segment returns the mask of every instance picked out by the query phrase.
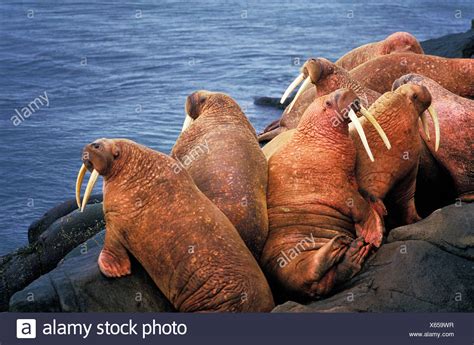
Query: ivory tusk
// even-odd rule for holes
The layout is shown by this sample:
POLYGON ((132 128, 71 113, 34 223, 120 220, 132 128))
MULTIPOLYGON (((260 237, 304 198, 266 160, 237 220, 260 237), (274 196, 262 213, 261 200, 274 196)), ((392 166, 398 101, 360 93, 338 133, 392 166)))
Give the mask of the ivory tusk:
POLYGON ((435 151, 438 151, 440 143, 440 131, 439 120, 438 115, 435 109, 431 104, 427 109, 432 119, 435 129, 435 151))
POLYGON ((376 120, 374 116, 365 108, 361 106, 360 112, 374 127, 378 133, 388 149, 391 149, 391 145, 389 140, 384 131, 376 120))
POLYGON ((85 190, 84 197, 81 208, 81 212, 83 212, 87 204, 88 200, 97 181, 99 175, 98 171, 94 169, 92 172, 85 190))
POLYGON ((85 174, 87 170, 86 166, 83 163, 79 171, 76 181, 76 201, 79 209, 81 209, 81 198, 80 193, 82 184, 85 174))
POLYGON ((186 115, 185 119, 181 132, 183 132, 192 124, 194 120, 187 114, 186 115))
POLYGON ((420 117, 420 119, 422 124, 423 130, 426 136, 428 141, 432 140, 430 138, 430 136, 428 122, 426 113, 424 112, 423 112, 420 117))
POLYGON ((311 78, 309 77, 307 77, 299 89, 293 100, 289 106, 288 108, 288 112, 291 111, 292 108, 296 102, 296 101, 311 83, 311 78))
POLYGON ((304 74, 302 73, 298 75, 298 76, 288 87, 285 91, 280 101, 280 102, 282 105, 291 93, 304 79, 304 74))
POLYGON ((348 115, 354 125, 354 126, 357 131, 365 149, 371 161, 374 162, 374 158, 369 146, 366 135, 365 134, 361 124, 360 123, 353 109, 350 109, 348 115))

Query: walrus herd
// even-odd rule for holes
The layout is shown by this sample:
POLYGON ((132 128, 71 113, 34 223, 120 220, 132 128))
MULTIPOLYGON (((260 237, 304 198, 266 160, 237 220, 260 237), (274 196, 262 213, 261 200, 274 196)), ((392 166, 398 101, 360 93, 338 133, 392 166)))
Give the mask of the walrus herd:
POLYGON ((425 55, 418 41, 410 33, 396 32, 382 41, 364 45, 351 51, 334 63, 322 58, 307 59, 300 73, 283 94, 282 103, 302 84, 281 118, 274 121, 258 136, 237 102, 227 94, 199 90, 188 97, 185 104, 186 117, 182 131, 169 156, 126 139, 99 139, 85 146, 76 185, 76 198, 79 209, 84 210, 98 177, 103 176, 103 206, 106 223, 106 239, 98 260, 99 269, 107 277, 116 278, 131 274, 130 254, 134 256, 177 310, 185 312, 269 312, 278 300, 306 301, 323 298, 360 271, 367 259, 375 253, 392 227, 417 222, 437 208, 453 202, 472 202, 474 198, 473 138, 474 114, 474 59, 450 59, 425 55), (92 173, 81 200, 81 187, 87 170, 92 173))

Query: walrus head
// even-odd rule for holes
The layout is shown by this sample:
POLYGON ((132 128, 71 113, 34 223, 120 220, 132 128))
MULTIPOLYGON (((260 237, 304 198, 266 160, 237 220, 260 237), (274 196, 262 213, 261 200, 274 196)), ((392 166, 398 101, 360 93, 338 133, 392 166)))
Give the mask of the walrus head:
MULTIPOLYGON (((300 82, 304 80, 303 84, 298 91, 293 100, 288 107, 286 111, 291 111, 297 100, 312 83, 314 85, 317 97, 325 95, 341 88, 348 88, 352 89, 358 93, 358 95, 365 95, 365 88, 351 78, 349 72, 328 60, 323 58, 311 58, 306 61, 301 70, 300 74, 286 90, 280 102, 283 103, 292 91, 300 82)), ((367 110, 362 106, 362 112, 367 110)))
POLYGON ((89 144, 84 147, 82 156, 83 164, 78 174, 76 182, 76 201, 82 212, 85 208, 94 186, 96 184, 99 174, 105 178, 111 175, 115 167, 117 160, 119 160, 121 156, 121 150, 116 140, 108 139, 102 138, 104 139, 99 139, 89 144), (85 174, 88 169, 91 173, 85 192, 84 197, 81 203, 80 191, 85 174))
POLYGON ((240 108, 236 102, 229 96, 223 93, 207 91, 208 90, 200 90, 195 92, 194 92, 187 97, 185 105, 185 110, 186 116, 185 121, 183 125, 182 132, 183 132, 203 113, 212 109, 213 108, 221 110, 227 108, 240 108))
POLYGON ((405 32, 397 32, 388 36, 385 40, 381 41, 380 50, 380 55, 385 55, 390 54, 395 52, 399 53, 406 52, 412 52, 418 54, 424 54, 423 50, 419 42, 414 36, 409 33, 405 32))
MULTIPOLYGON (((348 124, 352 122, 370 159, 374 162, 374 158, 368 143, 364 130, 355 113, 361 110, 361 101, 354 91, 349 89, 339 89, 327 95, 317 98, 311 106, 306 111, 298 127, 302 132, 307 131, 308 127, 311 132, 317 126, 326 128, 325 131, 330 127, 341 130, 344 132, 348 132, 348 124)), ((369 115, 370 121, 373 121, 378 125, 374 128, 380 127, 374 117, 369 115)))
POLYGON ((430 140, 429 128, 426 111, 428 112, 433 122, 435 129, 435 151, 439 150, 440 138, 440 129, 438 115, 435 109, 431 104, 432 99, 429 91, 425 86, 416 84, 424 78, 416 74, 409 74, 401 77, 392 83, 392 92, 397 90, 408 98, 413 105, 415 109, 420 115, 420 119, 427 139, 430 140))

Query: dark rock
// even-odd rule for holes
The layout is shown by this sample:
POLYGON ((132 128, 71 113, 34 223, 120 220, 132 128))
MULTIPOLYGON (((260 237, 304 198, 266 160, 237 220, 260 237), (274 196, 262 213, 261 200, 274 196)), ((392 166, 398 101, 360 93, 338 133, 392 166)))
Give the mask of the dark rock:
POLYGON ((255 97, 254 100, 254 104, 257 105, 261 106, 272 107, 280 109, 284 109, 290 104, 294 97, 292 96, 288 97, 283 104, 279 103, 281 98, 268 97, 264 96, 262 97, 255 97))
POLYGON ((89 205, 82 214, 77 210, 69 214, 58 219, 48 227, 48 229, 41 234, 36 242, 4 256, 0 259, 0 311, 8 309, 8 302, 12 294, 22 289, 34 280, 53 269, 63 257, 78 245, 96 234, 105 227, 105 222, 103 217, 102 204, 89 205))
POLYGON ((304 305, 293 302, 288 302, 276 307, 274 312, 443 312, 474 312, 474 274, 472 258, 474 247, 474 228, 472 224, 474 217, 474 204, 465 204, 461 207, 450 206, 438 211, 422 222, 392 230, 387 243, 380 248, 374 257, 368 260, 361 273, 345 284, 329 298, 304 305))
POLYGON ((434 55, 450 58, 471 58, 474 54, 474 27, 471 27, 471 30, 463 33, 452 34, 441 37, 420 42, 425 53, 425 54, 434 55))
MULTIPOLYGON (((41 218, 35 221, 29 226, 28 231, 28 240, 30 244, 34 243, 38 238, 53 222, 62 217, 78 209, 77 204, 75 199, 70 199, 47 211, 41 218)), ((103 197, 102 194, 94 195, 89 198, 88 204, 93 204, 102 202, 103 197)))
POLYGON ((173 311, 172 306, 159 290, 143 268, 132 257, 132 275, 116 279, 108 279, 100 273, 97 263, 98 256, 103 245, 104 232, 101 232, 76 248, 64 258, 57 268, 35 281, 23 290, 14 294, 10 301, 10 311, 17 312, 57 312, 61 311, 72 312, 146 312, 173 311))
POLYGON ((469 259, 474 260, 474 223, 473 225, 474 204, 460 203, 456 205, 451 205, 435 211, 427 218, 414 224, 393 229, 389 234, 387 241, 392 242, 414 240, 420 240, 428 242, 439 247, 444 250, 456 255, 469 259))

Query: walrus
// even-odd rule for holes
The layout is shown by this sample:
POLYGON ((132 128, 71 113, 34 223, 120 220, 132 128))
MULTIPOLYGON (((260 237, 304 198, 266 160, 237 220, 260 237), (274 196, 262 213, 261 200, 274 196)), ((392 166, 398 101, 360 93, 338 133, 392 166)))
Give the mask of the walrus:
POLYGON ((268 231, 268 223, 266 197, 268 166, 264 155, 258 144, 255 131, 237 103, 227 94, 205 91, 197 91, 188 96, 185 107, 186 119, 183 129, 172 150, 172 156, 182 163, 192 177, 199 189, 215 204, 219 207, 234 225, 255 257, 259 259, 268 231), (200 146, 207 146, 207 152, 199 151, 200 146))
MULTIPOLYGON (((432 103, 438 114, 440 130, 443 134, 443 145, 436 151, 436 144, 420 127, 420 134, 423 139, 425 152, 420 163, 420 169, 422 173, 421 180, 430 181, 431 186, 436 185, 437 189, 426 187, 425 191, 430 194, 423 198, 428 201, 433 198, 436 191, 444 185, 453 185, 454 196, 464 201, 474 201, 474 152, 473 147, 474 141, 473 137, 474 125, 474 101, 459 96, 447 90, 430 78, 415 74, 408 74, 397 79, 393 85, 394 91, 406 84, 422 85, 428 89, 432 97, 432 103), (447 179, 441 179, 437 181, 431 181, 433 175, 442 176, 439 170, 446 170, 449 175, 447 179)), ((453 202, 454 198, 443 202, 453 202)))
POLYGON ((265 278, 256 261, 229 220, 196 186, 186 169, 175 170, 176 162, 173 158, 126 139, 99 139, 85 146, 83 153, 83 165, 79 171, 76 190, 80 209, 84 208, 99 174, 104 178, 103 190, 104 200, 103 205, 106 222, 105 243, 98 260, 99 269, 105 276, 117 278, 130 274, 130 264, 129 253, 135 257, 146 270, 158 287, 179 312, 212 312, 216 311, 243 312, 259 312, 270 311, 274 306, 272 294, 265 278), (79 193, 87 169, 92 172, 82 202, 79 193))
POLYGON ((431 95, 426 87, 417 85, 407 84, 384 94, 369 108, 369 112, 374 116, 393 144, 391 150, 387 150, 377 131, 363 117, 360 121, 370 143, 376 158, 375 162, 367 159, 364 153, 364 147, 355 130, 351 130, 351 135, 357 151, 356 176, 359 188, 378 200, 382 200, 387 209, 388 216, 387 225, 389 227, 414 223, 422 218, 417 213, 414 199, 416 187, 416 179, 422 147, 422 140, 419 134, 419 119, 426 125, 427 121, 424 111, 428 110, 435 123, 436 134, 435 145, 437 150, 440 140, 440 134, 437 113, 431 105, 431 95))
POLYGON ((348 129, 349 120, 358 121, 357 117, 346 110, 353 107, 357 112, 357 96, 352 90, 342 89, 316 99, 305 112, 291 140, 272 156, 269 161, 269 180, 267 197, 269 221, 269 235, 260 260, 263 269, 277 291, 292 299, 300 300, 313 299, 326 295, 337 285, 352 277, 361 269, 361 265, 374 248, 381 245, 384 228, 382 216, 359 194, 355 174, 356 151, 348 129), (348 114, 341 121, 334 125, 334 118, 339 118, 342 113, 348 114))
POLYGON ((474 59, 467 59, 457 58, 453 59, 434 56, 408 53, 397 53, 383 56, 370 60, 350 71, 350 75, 366 87, 377 92, 382 93, 390 91, 394 81, 405 74, 416 73, 428 77, 432 79, 448 90, 458 95, 465 97, 474 97, 474 59))
POLYGON ((336 61, 336 65, 337 65, 347 70, 351 70, 356 67, 368 61, 377 57, 394 53, 405 53, 425 54, 418 40, 412 35, 406 32, 395 32, 384 39, 380 41, 366 44, 354 49, 347 53, 336 61))
POLYGON ((260 142, 269 141, 281 133, 292 128, 296 128, 304 112, 316 97, 321 97, 341 88, 347 88, 353 90, 361 100, 364 107, 368 108, 381 94, 365 87, 351 77, 348 71, 323 58, 309 58, 301 68, 301 72, 285 91, 280 102, 283 104, 291 92, 303 81, 303 84, 298 91, 292 102, 285 110, 279 120, 275 121, 264 129, 263 133, 259 134, 258 138, 260 142))

